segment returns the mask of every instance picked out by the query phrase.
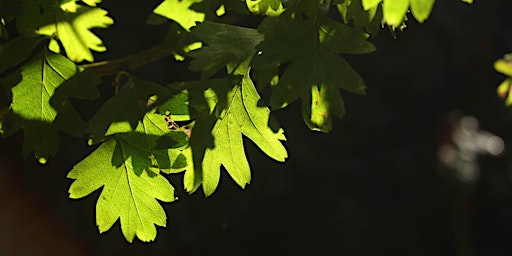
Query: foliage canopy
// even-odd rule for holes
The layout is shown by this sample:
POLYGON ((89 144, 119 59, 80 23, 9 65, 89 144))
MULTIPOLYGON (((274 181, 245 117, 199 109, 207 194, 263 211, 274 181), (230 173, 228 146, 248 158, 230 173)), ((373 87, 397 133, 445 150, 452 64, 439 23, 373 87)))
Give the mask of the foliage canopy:
MULTIPOLYGON (((136 237, 142 241, 153 241, 157 235, 156 226, 166 226, 166 214, 158 201, 169 202, 175 201, 174 189, 164 175, 183 173, 183 187, 191 194, 201 187, 207 197, 217 189, 223 167, 236 184, 243 188, 251 180, 251 171, 244 149, 244 137, 248 138, 269 157, 283 162, 288 156, 284 145, 285 133, 271 113, 300 99, 303 121, 313 131, 327 132, 332 130, 332 117, 341 118, 345 112, 342 91, 364 95, 366 87, 363 80, 344 58, 343 54, 367 54, 376 50, 368 40, 376 35, 380 28, 387 25, 393 33, 405 26, 409 10, 416 21, 423 22, 429 17, 435 0, 249 0, 243 1, 163 0, 148 19, 149 24, 169 24, 169 33, 163 44, 139 56, 120 60, 94 63, 94 54, 116 46, 105 43, 94 33, 94 29, 110 27, 115 21, 100 5, 101 0, 0 0, 0 131, 4 138, 22 130, 24 136, 23 155, 33 154, 42 165, 57 153, 61 132, 86 139, 95 149, 72 168, 67 177, 74 180, 69 190, 69 198, 82 198, 101 188, 96 207, 96 220, 100 233, 109 230, 119 218, 124 237, 130 242, 136 237), (165 86, 133 76, 130 71, 151 61, 172 55, 178 61, 191 57, 189 70, 201 73, 196 81, 170 81, 165 86), (115 93, 99 107, 90 120, 84 120, 82 112, 73 106, 72 99, 96 100, 101 96, 97 86, 104 84, 100 77, 115 76, 115 93), (261 16, 259 25, 253 28, 237 26, 237 20, 246 16, 261 16), (262 99, 261 94, 265 90, 271 91, 270 99, 262 99)), ((510 76, 510 69, 497 62, 497 68, 510 76)), ((505 92, 510 86, 510 78, 500 88, 505 92)))

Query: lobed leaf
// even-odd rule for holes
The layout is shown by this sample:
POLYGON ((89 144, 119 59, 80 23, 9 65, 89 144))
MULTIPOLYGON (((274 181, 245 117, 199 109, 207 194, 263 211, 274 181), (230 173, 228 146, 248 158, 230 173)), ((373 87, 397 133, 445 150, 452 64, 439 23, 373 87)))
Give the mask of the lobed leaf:
POLYGON ((255 46, 263 39, 263 35, 259 33, 256 29, 247 28, 211 22, 205 22, 200 24, 192 30, 192 33, 208 45, 194 51, 189 54, 194 60, 191 61, 189 68, 195 71, 201 71, 201 78, 208 78, 212 76, 219 70, 229 64, 237 64, 241 63, 256 52, 255 46))
POLYGON ((261 26, 266 32, 265 40, 256 47, 260 52, 253 60, 252 64, 255 69, 263 69, 284 64, 289 64, 275 87, 270 99, 270 106, 275 109, 285 107, 300 97, 302 101, 302 111, 305 122, 310 129, 326 132, 332 128, 331 116, 341 117, 344 113, 343 101, 339 93, 338 88, 354 93, 363 94, 365 89, 364 82, 338 53, 346 53, 358 54, 371 52, 375 49, 373 45, 365 40, 365 36, 362 32, 336 22, 325 16, 320 16, 316 20, 308 19, 297 21, 292 19, 288 27, 282 25, 287 21, 280 17, 261 26))
MULTIPOLYGON (((107 49, 103 44, 102 40, 89 30, 93 28, 105 28, 113 24, 113 19, 107 16, 107 11, 97 7, 89 7, 77 5, 75 12, 65 11, 58 11, 55 13, 50 13, 44 17, 47 25, 39 28, 36 33, 50 36, 55 35, 62 44, 68 57, 75 62, 80 62, 84 60, 92 62, 94 59, 91 50, 99 52, 103 52, 107 49)), ((55 41, 50 45, 50 49, 58 53, 62 50, 55 41)))
POLYGON ((9 124, 7 136, 23 128, 25 136, 23 150, 25 157, 33 150, 40 162, 46 162, 47 157, 55 155, 59 142, 58 131, 61 130, 71 135, 80 136, 84 133, 84 125, 80 116, 72 106, 67 98, 84 98, 93 99, 99 96, 95 86, 99 81, 86 73, 82 74, 80 68, 63 56, 43 50, 21 67, 19 82, 14 85, 11 90, 12 94, 11 113, 8 119, 9 124), (82 79, 81 88, 80 95, 73 93, 72 87, 76 87, 77 79, 82 79))
POLYGON ((69 172, 67 177, 75 180, 71 185, 69 189, 70 198, 81 198, 102 187, 103 188, 96 205, 96 221, 100 233, 108 231, 120 218, 121 230, 127 241, 132 242, 135 237, 145 242, 154 240, 156 236, 156 225, 166 227, 166 218, 164 210, 157 200, 168 202, 174 201, 174 187, 160 174, 145 170, 140 173, 135 173, 133 160, 127 152, 138 149, 121 139, 111 139, 103 143, 90 155, 79 163, 69 172))
POLYGON ((205 18, 205 14, 191 9, 191 7, 193 4, 202 2, 202 0, 165 0, 153 10, 154 13, 175 21, 182 26, 185 30, 189 31, 191 27, 195 26, 197 22, 202 22, 205 18))
POLYGON ((245 0, 246 4, 248 8, 251 13, 261 15, 276 16, 282 13, 284 10, 281 0, 245 0))
MULTIPOLYGON (((229 174, 237 184, 243 187, 250 182, 250 168, 245 154, 242 137, 246 136, 251 140, 265 153, 270 157, 278 161, 284 161, 287 156, 287 152, 281 142, 285 137, 282 129, 273 129, 269 126, 270 110, 266 107, 262 107, 258 105, 260 98, 252 81, 249 76, 249 69, 246 67, 241 69, 244 74, 242 80, 232 87, 228 84, 223 85, 228 89, 225 95, 215 94, 215 92, 223 92, 224 88, 214 88, 205 92, 213 112, 220 111, 218 118, 213 118, 209 115, 196 120, 198 126, 201 122, 204 127, 211 127, 211 129, 195 130, 192 134, 191 141, 198 137, 202 141, 211 141, 210 145, 201 144, 205 149, 201 164, 203 191, 208 196, 214 192, 220 179, 220 167, 224 166, 229 174)), ((197 147, 191 144, 195 154, 197 147)), ((194 176, 190 174, 190 179, 194 176)))
POLYGON ((117 87, 120 87, 116 95, 111 98, 101 107, 87 124, 87 130, 91 135, 94 143, 101 141, 106 136, 133 130, 143 118, 145 114, 156 106, 156 101, 165 101, 166 97, 170 97, 170 92, 164 87, 158 84, 136 78, 122 71, 116 78, 117 87))

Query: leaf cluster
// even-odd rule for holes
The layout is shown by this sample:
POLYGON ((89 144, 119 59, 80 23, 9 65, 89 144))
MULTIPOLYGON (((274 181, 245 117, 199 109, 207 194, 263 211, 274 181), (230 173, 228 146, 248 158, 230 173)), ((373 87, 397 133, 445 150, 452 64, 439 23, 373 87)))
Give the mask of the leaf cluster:
MULTIPOLYGON (((107 51, 106 45, 94 30, 107 28, 115 22, 101 6, 101 0, 0 0, 0 133, 6 137, 18 132, 23 132, 23 155, 33 154, 42 165, 58 152, 60 132, 85 139, 93 147, 92 152, 73 167, 67 177, 74 180, 69 189, 69 198, 82 198, 97 190, 102 190, 96 205, 96 223, 100 233, 109 230, 119 218, 123 235, 130 243, 136 237, 142 241, 153 241, 157 235, 156 226, 166 226, 166 215, 160 203, 176 201, 173 187, 165 175, 183 174, 183 186, 190 194, 201 188, 206 197, 212 195, 217 189, 223 168, 236 184, 243 188, 251 182, 251 170, 243 145, 250 141, 269 157, 282 162, 289 156, 283 142, 287 139, 283 130, 271 113, 300 101, 304 123, 313 131, 328 132, 333 128, 333 117, 341 118, 345 112, 343 93, 365 94, 366 84, 346 60, 345 55, 367 54, 376 50, 369 39, 376 36, 383 23, 394 29, 402 27, 409 8, 416 21, 423 22, 428 18, 435 0, 255 0, 237 1, 215 0, 163 0, 148 18, 148 24, 168 24, 169 31, 164 41, 164 56, 173 55, 177 61, 190 60, 188 70, 199 73, 197 80, 185 81, 170 81, 164 85, 136 77, 108 61, 88 64, 82 62, 94 62, 95 52, 107 51), (85 120, 73 103, 74 99, 94 101, 101 97, 98 87, 108 83, 96 67, 109 65, 109 71, 115 70, 115 93, 100 105, 91 119, 85 120), (256 27, 244 27, 236 25, 242 17, 262 16, 256 27), (262 90, 270 91, 270 98, 261 98, 262 90)), ((157 54, 149 52, 147 60, 155 60, 157 54)))

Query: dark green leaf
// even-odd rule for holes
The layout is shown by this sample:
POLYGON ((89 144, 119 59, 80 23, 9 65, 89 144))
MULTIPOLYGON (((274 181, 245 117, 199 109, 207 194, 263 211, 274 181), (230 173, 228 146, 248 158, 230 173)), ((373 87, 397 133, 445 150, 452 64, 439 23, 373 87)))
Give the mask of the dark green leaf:
POLYGON ((262 29, 269 31, 268 36, 257 47, 261 52, 254 59, 252 64, 255 69, 267 68, 271 66, 277 66, 289 63, 284 73, 275 87, 270 100, 271 107, 275 109, 284 107, 301 97, 303 114, 306 124, 312 129, 326 132, 331 129, 331 115, 341 117, 344 112, 342 99, 338 91, 338 87, 353 93, 363 94, 365 90, 364 82, 342 57, 337 54, 344 53, 360 54, 370 52, 375 49, 372 44, 366 41, 364 33, 334 21, 324 16, 320 16, 315 20, 308 19, 301 21, 291 21, 289 27, 282 25, 283 18, 276 18, 273 26, 269 21, 262 29))
POLYGON ((202 78, 209 78, 222 68, 230 64, 239 64, 257 52, 255 46, 263 39, 263 35, 255 29, 246 28, 210 22, 205 22, 200 24, 192 30, 192 33, 208 45, 198 50, 190 52, 190 56, 195 59, 190 64, 190 69, 196 71, 201 71, 202 78))

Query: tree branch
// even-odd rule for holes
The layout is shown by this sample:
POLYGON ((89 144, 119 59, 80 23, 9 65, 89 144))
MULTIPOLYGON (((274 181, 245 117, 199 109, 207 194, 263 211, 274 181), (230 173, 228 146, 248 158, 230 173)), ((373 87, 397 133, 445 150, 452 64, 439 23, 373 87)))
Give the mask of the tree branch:
POLYGON ((114 75, 121 71, 131 71, 139 68, 143 66, 162 59, 169 56, 173 53, 173 48, 168 44, 162 43, 152 47, 130 55, 117 59, 104 61, 81 65, 84 68, 92 72, 101 77, 105 76, 114 75))

